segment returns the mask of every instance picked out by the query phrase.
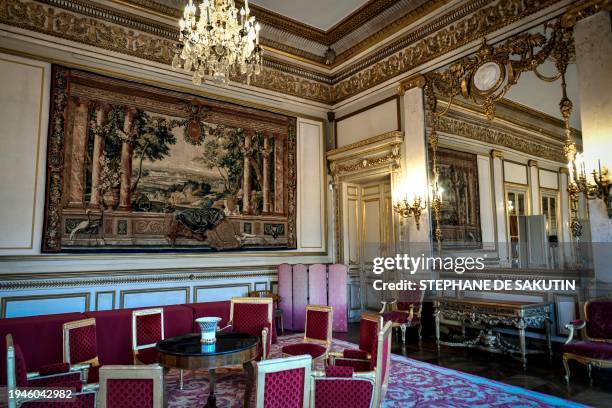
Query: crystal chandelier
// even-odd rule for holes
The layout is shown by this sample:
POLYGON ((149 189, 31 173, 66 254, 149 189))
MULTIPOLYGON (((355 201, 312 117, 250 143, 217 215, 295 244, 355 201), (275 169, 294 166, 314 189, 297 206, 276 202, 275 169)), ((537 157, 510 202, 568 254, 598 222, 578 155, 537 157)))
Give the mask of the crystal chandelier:
POLYGON ((248 0, 244 1, 244 7, 238 11, 233 0, 203 0, 199 7, 193 4, 193 0, 189 0, 189 4, 185 8, 183 17, 179 22, 180 29, 179 44, 172 62, 172 67, 176 70, 182 68, 188 72, 193 72, 193 84, 200 85, 205 77, 212 79, 215 83, 228 84, 231 74, 238 75, 246 75, 247 83, 250 83, 250 76, 260 74, 262 59, 262 49, 259 44, 259 36, 260 26, 250 14, 248 0))

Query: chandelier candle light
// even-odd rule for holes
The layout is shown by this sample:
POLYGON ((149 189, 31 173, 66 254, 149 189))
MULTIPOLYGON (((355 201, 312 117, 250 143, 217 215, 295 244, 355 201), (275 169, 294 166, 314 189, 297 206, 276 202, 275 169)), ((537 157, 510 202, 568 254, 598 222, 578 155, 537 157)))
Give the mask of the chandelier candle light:
POLYGON ((179 22, 180 29, 179 44, 172 62, 173 69, 177 70, 182 68, 188 72, 193 72, 192 80, 195 85, 201 85, 204 78, 210 78, 215 82, 221 84, 227 84, 232 76, 244 75, 248 84, 251 76, 259 74, 261 69, 263 51, 259 44, 260 24, 255 22, 255 17, 251 16, 247 0, 244 3, 244 7, 239 10, 235 7, 235 0, 203 0, 199 7, 199 18, 197 6, 190 0, 184 11, 183 17, 179 22))

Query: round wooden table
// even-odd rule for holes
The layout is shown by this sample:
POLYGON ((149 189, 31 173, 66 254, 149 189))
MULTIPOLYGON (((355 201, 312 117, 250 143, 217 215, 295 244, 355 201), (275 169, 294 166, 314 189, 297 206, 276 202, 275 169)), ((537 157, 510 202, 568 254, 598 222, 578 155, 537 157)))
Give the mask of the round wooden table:
POLYGON ((211 345, 200 343, 200 333, 193 333, 163 340, 157 344, 160 365, 166 369, 174 368, 188 370, 194 370, 205 369, 209 371, 209 395, 206 407, 216 407, 216 399, 214 391, 216 378, 215 369, 235 365, 242 364, 248 376, 248 380, 245 392, 244 406, 248 408, 254 381, 254 370, 251 362, 257 357, 259 340, 256 336, 244 333, 218 333, 216 343, 211 345))

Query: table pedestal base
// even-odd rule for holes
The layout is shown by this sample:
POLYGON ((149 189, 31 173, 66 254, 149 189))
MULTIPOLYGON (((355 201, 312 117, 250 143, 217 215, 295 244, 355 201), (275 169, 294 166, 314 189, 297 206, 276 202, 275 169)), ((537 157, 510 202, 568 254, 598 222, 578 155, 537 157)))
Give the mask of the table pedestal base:
POLYGON ((216 385, 216 374, 215 369, 210 369, 209 372, 209 395, 207 401, 206 408, 216 408, 215 383, 216 385))

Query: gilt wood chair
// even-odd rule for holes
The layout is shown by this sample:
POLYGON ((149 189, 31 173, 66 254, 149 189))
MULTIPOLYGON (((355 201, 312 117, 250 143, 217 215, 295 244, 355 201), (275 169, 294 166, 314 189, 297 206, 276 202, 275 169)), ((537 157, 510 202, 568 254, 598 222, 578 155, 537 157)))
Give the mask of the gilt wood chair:
POLYGON ((612 316, 612 298, 592 299, 584 304, 584 312, 585 320, 578 320, 571 322, 565 326, 569 331, 569 335, 563 347, 563 362, 566 374, 565 378, 568 386, 570 382, 570 374, 569 361, 573 360, 579 363, 586 365, 590 382, 592 383, 592 367, 605 368, 612 368, 612 325, 610 316, 612 316), (579 341, 573 339, 578 331, 582 331, 583 336, 583 340, 579 341))
POLYGON ((354 369, 355 373, 364 378, 369 378, 373 380, 375 385, 373 400, 373 407, 380 408, 387 392, 391 361, 391 344, 392 322, 386 322, 378 332, 371 359, 347 358, 340 356, 334 356, 330 360, 332 366, 351 367, 354 369), (369 367, 369 371, 363 370, 369 367))
POLYGON ((375 361, 372 360, 372 357, 375 353, 377 340, 379 331, 382 326, 382 319, 380 315, 372 313, 363 313, 360 318, 359 327, 359 349, 345 349, 341 352, 333 352, 329 353, 329 365, 334 365, 335 359, 344 359, 349 361, 353 361, 353 366, 356 371, 369 371, 375 367, 375 361))
MULTIPOLYGON (((40 368, 39 372, 27 372, 27 367, 23 354, 19 345, 14 343, 11 334, 6 334, 7 380, 7 395, 16 395, 18 389, 27 387, 47 389, 58 388, 64 388, 72 390, 71 399, 65 404, 86 408, 94 408, 96 401, 96 390, 83 390, 83 380, 81 371, 70 371, 70 366, 66 363, 61 363, 49 365, 40 368)), ((52 402, 20 395, 15 398, 8 398, 8 408, 44 408, 52 406, 52 402)))
POLYGON ((163 308, 153 308, 151 309, 134 310, 132 313, 132 347, 134 359, 134 364, 154 364, 158 362, 158 354, 156 348, 156 344, 165 338, 164 333, 164 327, 163 308))
POLYGON ((418 337, 420 343, 422 336, 421 314, 424 295, 424 291, 418 289, 414 290, 407 290, 399 291, 397 299, 393 299, 382 301, 382 308, 380 313, 385 322, 390 321, 393 328, 398 328, 401 330, 402 344, 405 345, 406 331, 408 327, 418 327, 418 337))
POLYGON ((313 372, 312 376, 311 391, 311 408, 372 408, 374 403, 375 380, 368 375, 360 377, 359 373, 355 373, 352 367, 332 366, 326 368, 325 372, 313 372))
POLYGON ((331 346, 332 339, 333 315, 333 310, 331 306, 308 305, 306 309, 306 315, 304 339, 302 343, 287 345, 282 348, 282 352, 284 356, 310 355, 314 361, 326 358, 331 346))
POLYGON ((310 406, 310 400, 311 370, 312 360, 310 356, 304 355, 299 356, 262 361, 257 363, 256 390, 256 408, 301 408, 310 406))
POLYGON ((148 365, 108 365, 100 368, 100 384, 97 408, 162 408, 165 406, 164 399, 164 385, 163 368, 160 366, 148 365))
POLYGON ((281 301, 281 297, 277 294, 273 293, 272 291, 266 290, 258 290, 249 292, 249 297, 260 297, 264 298, 268 297, 273 299, 274 315, 274 319, 275 323, 278 321, 281 334, 284 334, 284 330, 283 313, 279 306, 281 301))
POLYGON ((98 374, 100 365, 97 348, 96 325, 95 317, 76 321, 68 322, 63 324, 63 361, 68 364, 74 369, 83 369, 83 374, 84 382, 94 385, 98 383, 98 374))
POLYGON ((230 320, 227 326, 222 329, 222 331, 230 330, 231 331, 248 333, 259 337, 260 343, 258 354, 256 361, 265 360, 270 352, 272 338, 271 334, 273 317, 273 298, 233 297, 230 303, 230 320))

